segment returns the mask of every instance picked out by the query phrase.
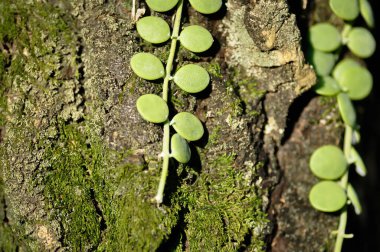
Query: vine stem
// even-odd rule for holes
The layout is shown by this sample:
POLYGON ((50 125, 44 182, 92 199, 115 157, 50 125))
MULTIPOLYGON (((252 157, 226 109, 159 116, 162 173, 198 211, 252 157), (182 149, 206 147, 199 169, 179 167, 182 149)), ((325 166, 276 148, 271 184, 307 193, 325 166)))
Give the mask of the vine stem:
POLYGON ((133 21, 137 21, 135 20, 136 8, 136 0, 132 0, 132 4, 131 17, 133 21))
MULTIPOLYGON (((347 221, 347 206, 346 208, 345 206, 340 215, 339 225, 337 233, 337 236, 334 249, 334 252, 341 252, 342 250, 343 241, 346 236, 345 232, 347 221)), ((353 130, 351 129, 353 128, 348 125, 345 126, 344 147, 344 154, 348 163, 350 162, 351 158, 351 147, 353 130)), ((348 183, 348 177, 349 171, 347 168, 347 170, 340 180, 340 185, 345 189, 343 190, 347 191, 348 183)))
MULTIPOLYGON (((175 19, 173 30, 171 38, 172 39, 170 51, 166 66, 166 75, 164 79, 162 97, 168 104, 169 101, 168 95, 169 93, 169 82, 171 79, 171 73, 173 66, 174 58, 176 53, 176 49, 178 40, 183 6, 183 0, 180 0, 178 4, 175 19)), ((162 149, 163 164, 161 174, 161 176, 157 193, 155 197, 157 204, 161 204, 163 201, 164 187, 165 189, 166 179, 168 175, 170 153, 169 149, 170 145, 170 123, 168 119, 164 124, 163 148, 162 149)))

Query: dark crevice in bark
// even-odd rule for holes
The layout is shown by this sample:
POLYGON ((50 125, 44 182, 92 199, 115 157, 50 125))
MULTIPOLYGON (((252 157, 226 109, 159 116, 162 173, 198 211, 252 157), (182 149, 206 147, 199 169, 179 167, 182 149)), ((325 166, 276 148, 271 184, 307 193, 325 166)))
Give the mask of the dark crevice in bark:
POLYGON ((242 243, 241 242, 239 249, 238 247, 237 252, 246 252, 249 247, 252 243, 252 231, 250 230, 251 231, 247 232, 242 243))
POLYGON ((98 245, 102 243, 102 239, 104 231, 107 229, 107 224, 104 217, 103 210, 102 212, 100 205, 99 207, 99 203, 96 199, 96 197, 94 189, 91 188, 90 191, 90 196, 95 209, 97 214, 98 214, 100 218, 100 223, 99 221, 101 235, 99 236, 101 237, 99 242, 98 245))
POLYGON ((316 97, 314 90, 309 90, 301 95, 301 96, 297 97, 290 106, 289 109, 288 113, 286 126, 284 134, 281 140, 281 145, 284 145, 289 139, 291 135, 295 128, 296 123, 298 122, 303 110, 310 102, 314 97, 316 97))
POLYGON ((165 240, 162 241, 162 242, 156 251, 158 252, 175 251, 177 250, 180 245, 182 251, 186 251, 186 235, 185 231, 187 228, 187 223, 185 222, 185 218, 186 214, 190 211, 186 208, 182 208, 178 213, 178 220, 176 225, 172 228, 170 236, 165 240))
POLYGON ((312 1, 303 1, 299 0, 301 1, 287 1, 289 8, 289 12, 295 15, 297 24, 297 26, 301 34, 302 39, 301 42, 301 48, 303 52, 306 52, 308 47, 308 28, 309 30, 308 23, 308 16, 310 12, 312 1))
MULTIPOLYGON (((84 85, 85 77, 85 72, 84 65, 82 61, 82 56, 84 51, 84 47, 83 40, 82 38, 78 36, 77 43, 78 43, 77 48, 76 62, 78 66, 77 70, 78 72, 78 76, 79 88, 78 95, 80 95, 83 99, 83 101, 77 106, 82 106, 83 108, 84 114, 86 111, 86 105, 84 97, 86 97, 84 85)), ((84 118, 82 118, 77 122, 84 121, 84 118)))
POLYGON ((166 185, 164 191, 164 195, 167 197, 164 197, 163 204, 169 206, 171 205, 171 196, 175 194, 180 186, 181 182, 181 180, 178 176, 176 171, 178 167, 178 165, 175 161, 171 160, 169 160, 169 172, 167 178, 166 185))
POLYGON ((0 200, 3 202, 1 202, 3 209, 3 218, 2 222, 5 226, 6 225, 9 223, 9 220, 7 216, 7 205, 5 197, 4 197, 0 200))
MULTIPOLYGON (((63 247, 65 240, 65 229, 63 225, 62 221, 58 221, 59 226, 60 230, 61 230, 60 235, 58 238, 59 245, 60 243, 63 247)), ((58 252, 60 248, 57 248, 58 252)))

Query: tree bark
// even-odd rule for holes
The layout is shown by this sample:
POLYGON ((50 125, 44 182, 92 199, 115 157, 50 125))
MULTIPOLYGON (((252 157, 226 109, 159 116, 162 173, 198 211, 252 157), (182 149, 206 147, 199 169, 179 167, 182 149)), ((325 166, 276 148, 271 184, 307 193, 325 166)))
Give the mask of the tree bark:
MULTIPOLYGON (((220 12, 209 17, 198 14, 189 7, 185 11, 186 23, 200 24, 211 31, 216 41, 209 53, 195 56, 180 47, 176 63, 177 68, 186 62, 196 62, 206 67, 212 78, 210 88, 198 95, 189 95, 172 85, 172 110, 193 112, 204 124, 207 135, 192 145, 193 155, 189 165, 171 164, 163 205, 158 207, 152 202, 160 175, 161 126, 142 121, 135 108, 136 98, 145 93, 161 93, 161 85, 138 79, 130 69, 129 61, 134 52, 150 51, 165 62, 170 46, 152 46, 139 39, 130 16, 131 1, 84 0, 72 1, 18 1, 1 0, 0 39, 1 106, 0 111, 1 134, 0 235, 0 248, 5 251, 244 251, 318 251, 329 246, 332 238, 328 232, 337 226, 337 217, 319 213, 310 207, 307 197, 310 187, 316 180, 308 169, 308 159, 313 150, 322 144, 338 142, 341 130, 334 103, 307 92, 315 82, 315 73, 305 62, 301 47, 301 37, 294 15, 290 13, 286 1, 268 0, 229 0, 220 12)), ((171 13, 159 15, 171 22, 171 13)), ((147 8, 142 0, 138 8, 147 8)))

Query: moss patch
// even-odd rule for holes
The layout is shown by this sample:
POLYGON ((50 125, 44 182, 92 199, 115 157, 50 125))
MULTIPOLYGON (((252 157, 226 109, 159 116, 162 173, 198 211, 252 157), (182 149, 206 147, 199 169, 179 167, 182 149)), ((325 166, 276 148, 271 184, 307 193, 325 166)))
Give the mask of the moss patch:
POLYGON ((62 224, 64 230, 62 240, 62 246, 75 248, 81 251, 92 250, 100 243, 100 232, 99 217, 93 204, 92 193, 93 183, 87 169, 88 163, 94 158, 93 162, 97 162, 96 157, 92 157, 93 150, 87 147, 84 136, 77 130, 75 126, 65 126, 60 129, 59 138, 52 148, 47 149, 46 154, 45 161, 51 164, 47 169, 44 177, 45 191, 44 189, 45 196, 49 203, 49 209, 52 213, 50 219, 57 220, 62 224))
POLYGON ((18 251, 19 247, 18 242, 15 237, 10 227, 7 222, 6 209, 6 204, 5 197, 3 189, 3 182, 0 176, 0 235, 0 251, 13 252, 18 251))
MULTIPOLYGON (((244 249, 253 244, 254 251, 264 251, 264 243, 259 241, 263 239, 262 235, 268 221, 265 214, 262 210, 262 199, 251 184, 250 178, 245 175, 234 166, 235 155, 223 155, 213 160, 207 168, 207 172, 203 172, 193 185, 183 185, 179 193, 179 201, 186 206, 188 212, 185 216, 185 220, 186 226, 185 233, 187 241, 186 246, 189 251, 237 251, 240 249, 244 249)), ((255 167, 252 167, 251 173, 255 173, 255 167)))

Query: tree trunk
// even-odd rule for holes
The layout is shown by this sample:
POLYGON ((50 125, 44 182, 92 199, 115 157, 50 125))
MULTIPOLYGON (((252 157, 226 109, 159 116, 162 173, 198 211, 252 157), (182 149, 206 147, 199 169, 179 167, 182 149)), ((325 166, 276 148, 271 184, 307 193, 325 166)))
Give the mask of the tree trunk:
MULTIPOLYGON (((0 0, 0 80, 1 166, 0 203, 0 248, 4 251, 263 251, 319 251, 329 246, 332 238, 327 230, 336 229, 337 216, 321 214, 310 207, 307 197, 309 189, 316 180, 308 169, 308 158, 316 147, 328 143, 338 143, 342 128, 337 116, 334 100, 314 96, 309 90, 315 82, 315 73, 305 62, 301 47, 301 37, 294 15, 290 13, 286 2, 275 0, 247 1, 229 0, 218 14, 206 17, 187 7, 184 11, 187 23, 201 24, 212 32, 216 42, 210 53, 198 56, 179 48, 177 66, 187 62, 200 62, 211 74, 211 87, 198 95, 189 95, 172 85, 172 111, 187 111, 196 114, 204 124, 207 135, 192 145, 193 155, 189 165, 171 164, 163 205, 158 207, 152 201, 159 180, 162 127, 142 121, 135 108, 136 98, 145 93, 161 93, 161 85, 138 79, 130 69, 129 60, 134 53, 144 50, 152 52, 165 62, 170 46, 152 46, 139 39, 130 16, 132 1, 81 0, 75 1, 54 0, 46 1, 0 0)), ((171 22, 171 14, 159 14, 171 22)), ((142 1, 138 7, 147 8, 142 1)))

